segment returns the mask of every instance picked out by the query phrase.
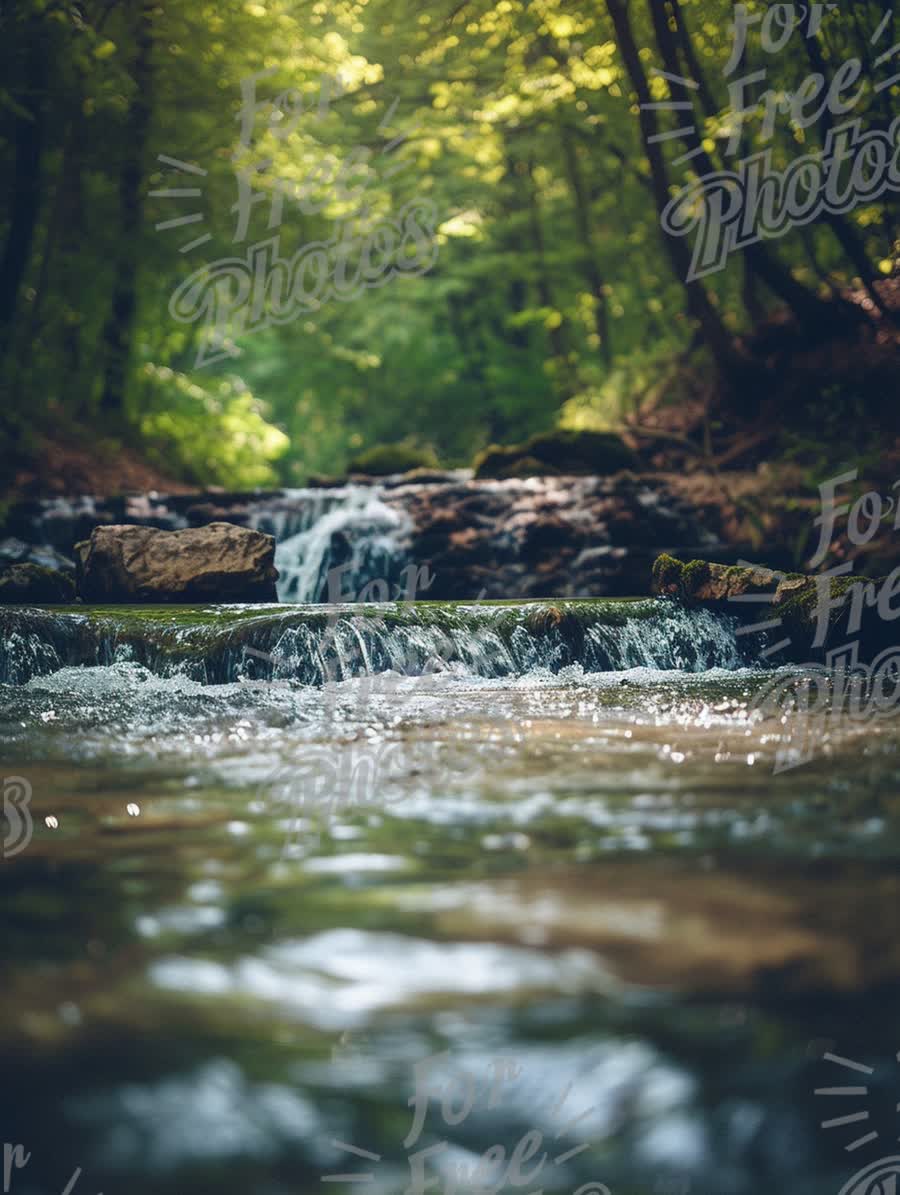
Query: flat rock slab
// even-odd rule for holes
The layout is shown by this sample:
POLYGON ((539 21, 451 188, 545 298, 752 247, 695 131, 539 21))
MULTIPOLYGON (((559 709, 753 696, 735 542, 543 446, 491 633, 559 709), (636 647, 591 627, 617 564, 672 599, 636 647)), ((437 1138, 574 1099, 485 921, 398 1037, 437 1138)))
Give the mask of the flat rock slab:
POLYGON ((274 566, 275 541, 272 536, 224 522, 215 522, 203 527, 172 531, 137 525, 112 525, 95 527, 89 539, 76 545, 77 583, 79 596, 86 602, 115 603, 139 603, 276 602, 277 571, 274 566))
POLYGON ((883 579, 846 575, 784 573, 758 566, 729 566, 697 559, 684 562, 664 553, 655 560, 652 570, 652 593, 692 606, 703 606, 734 616, 746 624, 744 632, 763 635, 770 629, 779 642, 770 646, 763 658, 771 662, 831 662, 834 651, 839 661, 851 646, 859 662, 883 662, 888 671, 885 680, 892 675, 891 653, 895 653, 900 629, 900 566, 883 579))

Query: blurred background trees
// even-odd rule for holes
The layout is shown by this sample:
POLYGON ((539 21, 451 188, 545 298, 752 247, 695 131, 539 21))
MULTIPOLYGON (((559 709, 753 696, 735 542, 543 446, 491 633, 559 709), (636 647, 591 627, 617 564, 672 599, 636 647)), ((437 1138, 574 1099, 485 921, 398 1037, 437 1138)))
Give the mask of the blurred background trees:
MULTIPOLYGON (((400 0, 78 0, 23 0, 0 15, 0 379, 0 445, 10 468, 54 435, 132 446, 176 477, 233 486, 302 481, 311 472, 339 473, 360 450, 401 440, 446 464, 465 464, 488 443, 518 440, 553 426, 613 428, 686 357, 751 410, 760 388, 742 348, 755 327, 788 313, 800 334, 814 339, 830 321, 856 319, 850 292, 878 303, 878 285, 895 272, 897 195, 891 195, 732 255, 721 273, 687 284, 688 241, 664 238, 659 213, 675 190, 706 170, 735 168, 728 143, 739 136, 742 155, 771 146, 775 166, 822 146, 831 126, 828 113, 804 129, 784 114, 766 139, 761 106, 736 128, 723 73, 732 50, 733 5, 725 0, 443 0, 424 6, 400 0), (190 273, 277 234, 282 258, 334 235, 343 222, 389 216, 415 198, 428 199, 439 213, 437 262, 424 277, 404 277, 236 341, 240 354, 202 369, 194 367, 201 325, 177 323, 169 313, 169 297, 190 273), (255 76, 260 107, 250 133, 241 119, 242 82, 255 76), (238 171, 255 198, 246 228, 240 228, 238 171), (688 98, 690 111, 652 107, 688 98), (689 90, 655 71, 695 80, 689 90)), ((874 47, 883 5, 862 2, 827 18, 812 38, 796 33, 778 54, 762 55, 752 38, 738 72, 766 67, 766 86, 788 94, 812 71, 830 78, 852 55, 862 58, 870 79, 893 71, 874 60, 898 39, 892 25, 874 47)), ((898 111, 896 86, 867 90, 853 112, 868 127, 886 128, 898 111)))

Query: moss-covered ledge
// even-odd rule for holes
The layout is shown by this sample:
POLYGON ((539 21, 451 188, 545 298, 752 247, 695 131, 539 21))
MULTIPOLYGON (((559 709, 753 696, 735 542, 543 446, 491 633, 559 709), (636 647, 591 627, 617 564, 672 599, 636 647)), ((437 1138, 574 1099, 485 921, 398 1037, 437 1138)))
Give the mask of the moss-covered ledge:
POLYGON ((780 572, 760 566, 730 566, 701 560, 681 561, 664 553, 655 560, 651 577, 652 593, 689 605, 705 607, 734 615, 747 627, 747 634, 758 634, 760 650, 770 662, 823 662, 830 654, 855 643, 860 663, 867 663, 900 644, 900 567, 882 579, 847 576, 833 577, 780 572), (767 653, 776 643, 782 645, 777 652, 767 653))
POLYGON ((589 631, 599 628, 623 629, 630 623, 672 619, 675 613, 668 604, 650 599, 571 599, 556 601, 439 602, 330 605, 257 604, 249 605, 80 605, 64 611, 24 606, 0 606, 0 683, 19 683, 65 666, 98 666, 126 659, 162 676, 180 673, 205 683, 292 678, 305 683, 319 683, 323 652, 331 650, 333 632, 355 626, 342 650, 354 675, 393 668, 398 663, 378 648, 399 631, 398 661, 410 657, 410 675, 419 674, 430 656, 450 663, 467 659, 466 645, 480 641, 511 660, 524 637, 536 645, 548 640, 563 665, 581 661, 589 631), (353 664, 351 658, 360 648, 362 634, 369 644, 353 664))

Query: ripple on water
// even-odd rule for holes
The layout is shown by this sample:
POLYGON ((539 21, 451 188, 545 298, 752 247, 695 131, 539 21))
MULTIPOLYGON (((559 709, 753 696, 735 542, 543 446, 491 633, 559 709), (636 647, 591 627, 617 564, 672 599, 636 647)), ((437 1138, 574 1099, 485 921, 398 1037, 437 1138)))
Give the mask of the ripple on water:
POLYGON ((570 993, 608 990, 611 979, 595 957, 581 950, 566 950, 552 957, 530 949, 484 942, 439 942, 393 934, 343 928, 316 934, 305 940, 276 942, 258 955, 227 964, 180 956, 159 959, 150 965, 149 978, 158 988, 183 994, 248 999, 269 1003, 318 1028, 334 1031, 363 1027, 376 1014, 390 1008, 415 1007, 435 997, 462 996, 478 1001, 514 997, 518 1000, 535 993, 570 993))

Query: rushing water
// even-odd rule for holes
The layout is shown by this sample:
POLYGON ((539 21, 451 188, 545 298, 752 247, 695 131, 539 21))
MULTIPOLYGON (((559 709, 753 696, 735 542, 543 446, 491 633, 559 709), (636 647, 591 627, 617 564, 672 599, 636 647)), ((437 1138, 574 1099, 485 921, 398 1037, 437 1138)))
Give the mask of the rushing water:
POLYGON ((377 487, 349 486, 338 490, 289 491, 286 497, 288 507, 273 514, 263 510, 251 516, 250 525, 276 537, 276 566, 279 572, 278 597, 281 602, 340 601, 364 596, 366 586, 378 579, 389 593, 398 585, 403 569, 408 563, 408 534, 412 524, 405 513, 386 505, 377 487), (340 572, 339 593, 329 592, 329 573, 333 579, 338 568, 340 572))
POLYGON ((419 1165, 425 1190, 695 1195, 837 1192, 852 1173, 896 1150, 900 1035, 896 1010, 900 759, 895 725, 828 726, 807 766, 773 775, 775 753, 797 726, 755 707, 754 696, 772 675, 757 669, 730 621, 650 601, 521 605, 99 610, 6 613, 0 706, 4 775, 30 785, 33 837, 0 865, 5 918, 2 1123, 32 1157, 9 1186, 18 1195, 59 1195, 80 1167, 75 1193, 404 1193, 419 1165), (499 1144, 506 1160, 474 1178, 478 1155, 499 1144), (823 1057, 828 1052, 874 1069, 865 1075, 823 1057), (814 1091, 854 1086, 856 1095, 815 1096, 814 1091))

